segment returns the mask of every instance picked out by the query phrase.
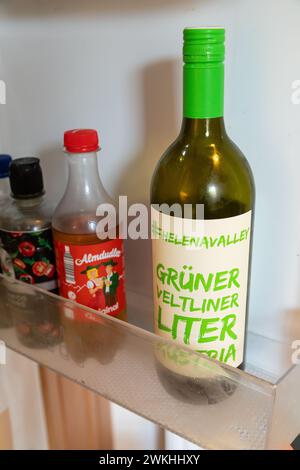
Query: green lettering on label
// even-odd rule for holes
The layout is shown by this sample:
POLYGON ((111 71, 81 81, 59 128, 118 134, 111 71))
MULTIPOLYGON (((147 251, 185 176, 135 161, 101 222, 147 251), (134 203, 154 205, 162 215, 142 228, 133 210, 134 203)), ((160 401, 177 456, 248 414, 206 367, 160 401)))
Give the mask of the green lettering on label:
POLYGON ((171 330, 171 329, 162 323, 162 310, 160 306, 158 308, 158 328, 163 331, 170 332, 171 330))
POLYGON ((212 333, 218 330, 218 326, 210 327, 208 325, 213 324, 218 322, 220 318, 211 318, 209 319, 202 319, 201 323, 200 332, 198 340, 199 343, 203 343, 215 341, 218 339, 218 335, 210 336, 206 336, 210 333, 212 333))
POLYGON ((224 341, 224 340, 227 334, 231 339, 237 339, 237 336, 232 329, 235 325, 236 321, 236 315, 232 314, 228 315, 222 319, 223 325, 220 335, 220 341, 224 341))

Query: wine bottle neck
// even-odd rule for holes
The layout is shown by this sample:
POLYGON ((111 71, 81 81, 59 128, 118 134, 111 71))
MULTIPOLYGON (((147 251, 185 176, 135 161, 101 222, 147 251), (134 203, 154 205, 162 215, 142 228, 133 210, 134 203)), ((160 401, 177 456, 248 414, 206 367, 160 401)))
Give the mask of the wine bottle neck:
POLYGON ((225 126, 223 117, 214 118, 198 119, 188 118, 184 117, 183 120, 180 135, 189 138, 214 139, 221 139, 226 136, 225 126))
POLYGON ((220 62, 202 63, 185 63, 183 70, 183 114, 184 118, 199 119, 206 119, 219 118, 223 116, 224 88, 224 64, 221 60, 220 62))

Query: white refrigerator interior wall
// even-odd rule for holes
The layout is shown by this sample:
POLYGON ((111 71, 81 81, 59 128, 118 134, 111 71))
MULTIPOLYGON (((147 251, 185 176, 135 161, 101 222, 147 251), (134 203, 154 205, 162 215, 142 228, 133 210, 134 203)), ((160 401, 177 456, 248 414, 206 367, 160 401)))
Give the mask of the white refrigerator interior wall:
MULTIPOLYGON (((183 26, 223 25, 227 31, 225 114, 228 133, 244 152, 253 170, 257 191, 249 328, 263 335, 286 339, 288 325, 299 316, 300 241, 299 186, 300 162, 299 155, 300 105, 292 104, 293 81, 300 79, 299 30, 300 2, 296 0, 88 0, 84 2, 77 0, 9 0, 0 2, 0 79, 5 81, 7 90, 6 105, 0 105, 0 151, 10 153, 15 157, 34 155, 41 157, 48 194, 55 202, 63 192, 66 181, 64 157, 61 148, 64 129, 80 127, 96 127, 100 132, 102 150, 99 162, 104 185, 112 195, 127 194, 130 201, 148 201, 150 179, 155 164, 166 147, 177 135, 181 118, 181 47, 183 26)), ((127 270, 128 288, 151 296, 151 255, 149 242, 127 242, 127 270)), ((294 333, 300 335, 300 325, 294 333)))

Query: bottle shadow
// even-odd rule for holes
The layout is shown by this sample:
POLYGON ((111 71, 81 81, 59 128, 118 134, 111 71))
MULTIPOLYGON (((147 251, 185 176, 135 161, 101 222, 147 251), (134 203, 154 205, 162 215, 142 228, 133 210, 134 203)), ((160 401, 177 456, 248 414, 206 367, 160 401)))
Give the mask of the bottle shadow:
MULTIPOLYGON (((119 178, 116 184, 116 194, 128 196, 128 204, 139 202, 149 206, 150 198, 150 190, 152 174, 159 159, 170 143, 175 139, 178 132, 177 115, 177 104, 176 76, 180 68, 179 61, 172 59, 166 59, 161 61, 150 63, 140 71, 140 79, 142 94, 141 100, 143 109, 143 134, 142 139, 143 143, 139 151, 133 157, 128 158, 129 163, 123 172, 119 174, 119 178)), ((126 268, 127 288, 135 292, 152 296, 152 273, 150 232, 148 228, 148 239, 133 240, 128 238, 125 242, 126 258, 126 268)), ((148 217, 148 227, 150 219, 148 217)))
POLYGON ((57 144, 49 147, 42 147, 36 156, 40 159, 43 175, 45 188, 47 200, 50 202, 54 210, 61 198, 65 190, 67 182, 67 166, 62 147, 57 144), (56 190, 60 187, 60 191, 56 190))

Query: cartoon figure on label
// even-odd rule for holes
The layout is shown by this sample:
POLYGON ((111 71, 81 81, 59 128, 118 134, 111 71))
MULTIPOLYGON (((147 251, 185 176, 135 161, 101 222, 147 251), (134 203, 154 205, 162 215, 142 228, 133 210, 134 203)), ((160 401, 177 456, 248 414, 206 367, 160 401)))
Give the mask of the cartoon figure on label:
POLYGON ((103 262, 102 261, 101 265, 105 266, 107 276, 103 279, 104 285, 104 289, 105 305, 108 307, 115 305, 117 302, 117 290, 119 283, 119 274, 114 270, 114 266, 118 264, 111 259, 109 261, 103 262))
POLYGON ((103 279, 99 277, 98 268, 99 270, 100 264, 95 266, 88 266, 85 270, 80 273, 82 274, 86 274, 88 281, 86 285, 92 298, 90 300, 87 306, 96 310, 100 310, 104 308, 105 301, 103 295, 103 291, 104 283, 103 279))

